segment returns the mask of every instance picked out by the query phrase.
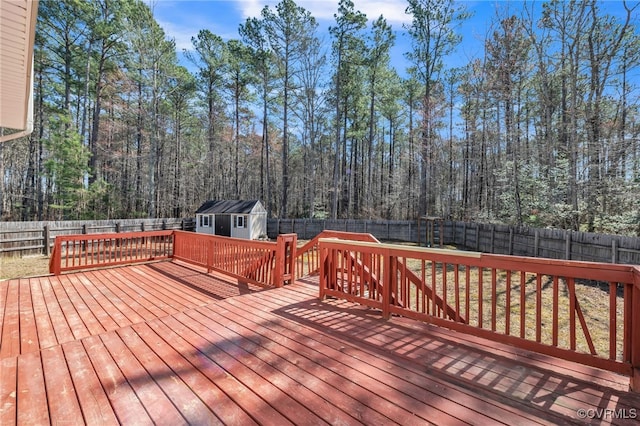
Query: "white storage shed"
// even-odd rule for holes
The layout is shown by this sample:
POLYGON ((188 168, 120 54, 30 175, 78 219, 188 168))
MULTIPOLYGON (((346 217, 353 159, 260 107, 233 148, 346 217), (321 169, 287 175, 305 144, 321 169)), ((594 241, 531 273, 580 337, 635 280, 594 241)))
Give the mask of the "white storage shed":
POLYGON ((266 237, 267 231, 267 211, 259 200, 208 200, 196 212, 196 231, 202 233, 254 240, 266 237))

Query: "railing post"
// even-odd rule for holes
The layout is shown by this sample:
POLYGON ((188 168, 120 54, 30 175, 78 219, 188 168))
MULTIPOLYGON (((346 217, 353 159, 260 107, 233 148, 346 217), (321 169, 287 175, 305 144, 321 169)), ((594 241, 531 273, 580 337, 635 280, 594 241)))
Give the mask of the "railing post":
POLYGON ((61 237, 56 237, 53 251, 52 256, 50 262, 50 272, 54 275, 61 275, 61 237))
POLYGON ((329 262, 329 249, 324 247, 320 241, 319 244, 319 255, 320 259, 319 272, 319 299, 324 301, 325 297, 325 291, 328 285, 329 274, 331 270, 329 262))
POLYGON ((297 242, 297 234, 282 234, 277 236, 276 257, 276 262, 274 278, 274 287, 283 287, 286 281, 292 284, 295 280, 295 265, 297 242))
POLYGON ((630 381, 630 390, 636 392, 640 392, 640 269, 634 267, 634 284, 632 288, 631 302, 631 306, 627 305, 625 308, 631 308, 631 329, 629 346, 630 350, 632 371, 630 381))
POLYGON ((384 250, 384 270, 383 274, 382 305, 382 317, 385 319, 390 319, 391 290, 392 284, 396 275, 395 268, 395 258, 391 256, 390 250, 384 250))

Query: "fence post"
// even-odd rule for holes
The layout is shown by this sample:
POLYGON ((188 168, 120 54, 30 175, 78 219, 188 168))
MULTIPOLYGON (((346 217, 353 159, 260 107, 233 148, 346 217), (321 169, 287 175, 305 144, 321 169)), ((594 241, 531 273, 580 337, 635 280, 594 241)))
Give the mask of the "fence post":
POLYGON ((539 231, 536 229, 534 233, 534 257, 538 257, 539 243, 539 231))
POLYGON ((509 230, 509 242, 508 253, 509 255, 513 255, 514 247, 514 232, 512 227, 510 227, 509 230))
POLYGON ((457 238, 456 240, 457 234, 456 230, 457 228, 457 222, 455 221, 450 221, 450 225, 452 229, 452 240, 451 240, 453 245, 457 245, 457 238))
POLYGON ((491 226, 491 241, 490 246, 491 244, 490 253, 494 254, 495 252, 495 226, 493 223, 491 226))
POLYGON ((571 260, 571 232, 566 230, 565 235, 565 260, 571 260))
POLYGON ((467 222, 464 222, 463 225, 463 235, 462 244, 464 248, 467 248, 467 231, 466 233, 467 226, 467 222))
POLYGON ((43 228, 43 233, 44 247, 43 254, 46 256, 50 256, 51 253, 50 248, 50 230, 49 226, 45 224, 43 228))
POLYGON ((614 238, 612 241, 612 253, 611 262, 614 264, 618 263, 617 242, 618 241, 614 238))
POLYGON ((115 225, 115 231, 116 233, 120 233, 121 231, 121 224, 120 222, 116 222, 115 225))

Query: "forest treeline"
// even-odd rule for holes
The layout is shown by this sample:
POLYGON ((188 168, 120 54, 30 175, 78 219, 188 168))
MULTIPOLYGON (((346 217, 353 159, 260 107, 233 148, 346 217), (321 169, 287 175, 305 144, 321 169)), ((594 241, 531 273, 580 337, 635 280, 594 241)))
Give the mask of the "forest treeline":
POLYGON ((470 17, 464 3, 447 0, 407 0, 409 24, 395 29, 383 17, 367 17, 349 0, 339 0, 329 32, 321 31, 315 18, 292 0, 284 0, 240 24, 237 39, 226 40, 203 27, 192 40, 192 47, 181 54, 156 21, 149 6, 138 0, 40 0, 34 63, 34 134, 0 145, 0 217, 4 220, 31 220, 189 216, 206 199, 261 199, 272 217, 298 217, 414 219, 422 215, 628 234, 640 233, 639 38, 637 3, 619 2, 615 16, 597 1, 520 2, 517 10, 503 2, 485 29, 482 52, 454 68, 448 59, 459 51, 463 37, 478 36, 460 33, 460 24, 470 17), (405 55, 408 69, 395 69, 389 56, 400 30, 412 41, 405 55))

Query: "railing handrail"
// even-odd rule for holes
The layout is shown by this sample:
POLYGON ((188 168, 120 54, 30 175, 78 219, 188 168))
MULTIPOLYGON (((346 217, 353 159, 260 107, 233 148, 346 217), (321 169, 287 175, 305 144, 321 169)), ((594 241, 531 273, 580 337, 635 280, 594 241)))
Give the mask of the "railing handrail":
POLYGON ((114 233, 97 233, 79 234, 59 235, 55 237, 55 241, 85 241, 103 239, 122 239, 138 237, 142 236, 143 237, 166 236, 172 235, 175 232, 187 232, 185 231, 163 230, 159 230, 155 231, 138 231, 114 233))
POLYGON ((240 244, 247 246, 265 248, 269 249, 275 246, 276 242, 270 241, 252 240, 236 238, 224 236, 188 231, 174 230, 168 232, 173 232, 174 234, 189 237, 201 238, 213 240, 228 241, 236 241, 240 244))
POLYGON ((50 273, 58 275, 64 272, 103 267, 145 262, 170 258, 172 254, 170 244, 167 240, 173 236, 173 230, 166 230, 162 231, 153 231, 114 233, 65 235, 56 236, 54 246, 49 265, 50 273), (63 248, 67 253, 64 266, 62 260, 63 248), (126 245, 135 241, 135 247, 126 245), (91 247, 91 251, 87 251, 86 247, 91 247), (73 259, 70 266, 69 258, 73 259), (67 255, 71 252, 71 258, 67 255))
POLYGON ((320 239, 325 238, 337 238, 345 240, 358 241, 367 241, 377 243, 380 241, 372 235, 367 233, 356 233, 343 231, 327 230, 323 230, 323 231, 310 240, 298 249, 298 256, 310 249, 317 244, 320 239))
MULTIPOLYGON (((397 314, 531 350, 629 375, 634 389, 640 390, 640 266, 484 254, 444 249, 427 248, 322 238, 319 242, 321 249, 320 298, 330 295, 381 309, 385 317, 397 314), (452 277, 455 272, 455 286, 469 288, 469 269, 477 270, 478 290, 486 285, 493 286, 493 294, 477 294, 477 300, 457 295, 466 305, 476 303, 480 312, 475 314, 476 324, 472 325, 449 319, 442 313, 406 309, 394 302, 394 291, 401 288, 409 295, 410 282, 408 266, 400 266, 403 259, 415 259, 421 266, 424 280, 425 264, 435 284, 437 266, 437 277, 450 286, 454 285, 452 277), (609 348, 596 353, 589 335, 589 325, 585 321, 575 289, 575 279, 593 280, 608 283, 610 320, 607 324, 609 348), (496 303, 496 282, 500 286, 513 287, 517 282, 535 286, 535 299, 530 302, 533 306, 518 308, 517 314, 510 307, 512 295, 503 296, 502 302, 496 303), (358 275, 360 268, 351 260, 360 258, 377 265, 384 280, 380 289, 370 289, 364 293, 352 290, 367 280, 368 276, 358 275), (554 343, 550 337, 540 338, 541 309, 555 309, 559 306, 572 317, 566 324, 558 326, 556 311, 553 320, 554 343), (505 318, 515 318, 523 328, 525 313, 536 316, 535 337, 526 332, 518 336, 517 327, 503 326, 508 330, 502 333, 503 325, 496 326, 495 311, 503 308, 505 318), (551 307, 544 305, 540 294, 542 276, 547 283, 552 281, 555 292, 563 279, 568 288, 568 302, 554 299, 551 307), (578 351, 575 346, 576 332, 582 330, 592 353, 578 351), (557 332, 570 328, 569 343, 558 343, 557 332), (621 284, 624 289, 624 302, 616 302, 621 284), (621 320, 616 308, 623 305, 624 313, 621 320), (482 305, 488 303, 490 307, 483 317, 482 305), (458 278, 466 274, 466 284, 458 278), (611 351, 607 359, 604 351, 611 351), (621 356, 619 344, 624 348, 621 356), (331 255, 332 250, 340 254, 331 255), (498 272, 503 275, 495 279, 498 272)), ((521 286, 518 290, 521 298, 530 297, 521 286)), ((548 332, 550 323, 543 328, 548 332)), ((526 317, 527 325, 532 317, 526 317)))
POLYGON ((632 282, 634 270, 640 272, 640 267, 632 265, 579 261, 571 261, 543 258, 489 254, 477 252, 435 248, 416 247, 394 244, 372 243, 363 241, 347 240, 338 240, 330 238, 322 238, 318 241, 325 243, 335 243, 353 246, 368 247, 383 250, 392 250, 399 255, 409 257, 413 254, 424 253, 432 255, 432 259, 439 261, 454 259, 463 259, 467 262, 471 262, 469 266, 494 266, 499 267, 517 259, 518 264, 529 266, 528 272, 549 272, 548 267, 556 271, 580 271, 574 278, 604 281, 623 281, 632 282), (472 259, 476 259, 475 263, 472 259))
POLYGON ((304 262, 304 256, 310 257, 313 251, 317 251, 319 247, 319 241, 323 238, 335 238, 344 240, 368 242, 379 244, 381 242, 372 235, 367 233, 360 233, 340 231, 330 230, 324 230, 317 235, 302 246, 296 249, 296 262, 301 276, 304 275, 304 266, 306 263, 309 270, 308 274, 310 275, 319 272, 319 256, 313 257, 311 261, 304 262))

